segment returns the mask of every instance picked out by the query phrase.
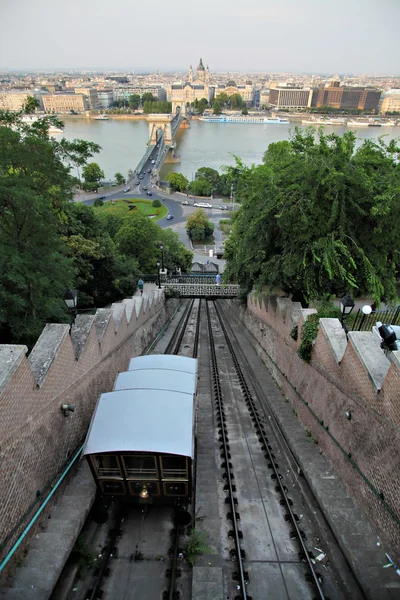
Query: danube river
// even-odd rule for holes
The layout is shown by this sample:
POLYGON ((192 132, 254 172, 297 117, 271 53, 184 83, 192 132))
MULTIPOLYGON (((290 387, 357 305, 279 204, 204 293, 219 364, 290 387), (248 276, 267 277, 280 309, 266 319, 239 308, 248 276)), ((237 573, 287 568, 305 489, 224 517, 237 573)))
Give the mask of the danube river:
MULTIPOLYGON (((206 166, 219 169, 224 165, 231 165, 235 162, 233 155, 237 155, 248 165, 260 163, 264 152, 270 143, 289 139, 296 123, 276 125, 210 123, 193 120, 190 128, 181 130, 177 134, 177 153, 181 155, 182 163, 164 166, 161 173, 163 179, 169 171, 181 171, 190 181, 199 167, 206 166)), ((126 177, 129 169, 135 169, 145 149, 145 144, 149 134, 147 121, 119 120, 98 121, 83 119, 66 119, 64 136, 68 139, 80 138, 98 143, 102 148, 101 152, 92 159, 100 164, 107 179, 114 178, 114 174, 119 171, 126 177)), ((340 135, 349 130, 354 131, 359 138, 358 143, 367 138, 377 138, 384 135, 385 142, 400 136, 400 127, 363 127, 359 129, 335 126, 325 126, 325 133, 335 132, 340 135)), ((299 125, 301 129, 306 125, 299 125)))

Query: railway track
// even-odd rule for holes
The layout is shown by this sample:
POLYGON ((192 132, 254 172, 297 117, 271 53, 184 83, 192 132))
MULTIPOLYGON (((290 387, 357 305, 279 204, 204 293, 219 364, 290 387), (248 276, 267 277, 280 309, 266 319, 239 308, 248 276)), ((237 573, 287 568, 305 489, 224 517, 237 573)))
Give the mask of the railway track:
MULTIPOLYGON (((197 299, 183 304, 181 317, 175 320, 173 333, 161 352, 202 358, 198 369, 203 381, 210 375, 211 400, 215 410, 215 449, 218 467, 208 475, 210 479, 221 482, 219 511, 223 521, 221 551, 226 577, 222 595, 233 600, 255 600, 271 597, 317 600, 360 600, 364 598, 355 581, 347 585, 356 591, 349 597, 339 585, 337 573, 328 562, 318 563, 315 546, 326 548, 324 534, 312 515, 320 509, 313 505, 312 494, 305 495, 306 482, 298 476, 299 468, 277 424, 266 410, 267 400, 252 368, 218 302, 204 301, 197 299)), ((131 511, 131 516, 117 511, 108 533, 96 575, 81 597, 86 600, 109 599, 131 600, 161 598, 168 600, 189 599, 191 595, 191 569, 182 559, 186 531, 179 522, 179 518, 170 507, 153 509, 141 508, 131 511), (143 576, 148 577, 149 585, 143 584, 143 576)), ((344 559, 339 569, 349 569, 344 559)), ((352 574, 340 574, 352 581, 352 574)), ((160 353, 156 346, 150 353, 160 353)))
POLYGON ((236 546, 229 554, 235 559, 236 569, 231 575, 237 590, 236 599, 268 597, 266 581, 273 573, 272 565, 279 567, 280 578, 274 578, 276 588, 271 597, 304 598, 323 600, 351 597, 361 600, 364 596, 336 541, 328 538, 330 532, 322 514, 317 515, 320 511, 304 479, 298 476, 299 467, 271 413, 266 411, 266 397, 257 381, 256 375, 217 302, 208 302, 207 310, 209 339, 213 377, 213 391, 217 414, 217 427, 224 458, 221 467, 226 482, 224 486, 230 510, 228 517, 234 527, 230 532, 236 546), (260 523, 253 510, 257 502, 265 508, 257 514, 265 518, 264 528, 274 552, 265 551, 264 570, 259 568, 261 554, 254 549, 256 536, 252 533, 251 520, 260 523), (330 555, 338 560, 334 570, 327 560, 325 554, 314 544, 334 549, 330 555), (249 502, 248 498, 257 496, 259 491, 260 501, 249 502), (219 376, 221 369, 226 382, 221 383, 219 376), (253 479, 248 474, 252 469, 255 475, 253 479), (250 454, 248 459, 243 459, 246 451, 250 454), (277 503, 282 514, 277 515, 277 503))

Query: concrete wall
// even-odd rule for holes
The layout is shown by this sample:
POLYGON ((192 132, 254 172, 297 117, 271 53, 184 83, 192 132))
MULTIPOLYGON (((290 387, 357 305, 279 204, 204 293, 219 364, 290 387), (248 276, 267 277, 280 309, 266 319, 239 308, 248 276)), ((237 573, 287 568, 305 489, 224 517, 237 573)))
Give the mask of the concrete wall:
POLYGON ((26 346, 0 345, 0 481, 0 542, 4 539, 36 497, 36 492, 43 489, 71 453, 84 439, 96 401, 100 393, 111 390, 117 373, 124 370, 132 356, 140 355, 160 330, 177 303, 174 299, 165 304, 163 291, 157 290, 148 295, 135 297, 116 304, 110 309, 99 309, 95 315, 79 315, 71 331, 68 325, 48 324, 28 358, 26 346), (76 411, 66 418, 60 408, 63 403, 76 405, 76 411))
POLYGON ((392 362, 387 359, 380 348, 378 338, 371 332, 350 332, 348 342, 338 319, 321 319, 310 365, 306 363, 296 354, 300 343, 301 327, 311 310, 304 310, 299 303, 293 303, 288 299, 271 296, 260 298, 250 295, 247 310, 240 308, 236 301, 224 300, 232 315, 241 320, 254 337, 255 345, 258 353, 272 373, 283 393, 282 401, 289 399, 303 425, 316 440, 322 452, 329 457, 339 477, 349 492, 369 516, 396 562, 400 565, 400 528, 396 520, 400 521, 400 352, 392 353, 392 362), (299 337, 297 342, 291 338, 290 333, 296 324, 299 328, 299 337), (345 412, 351 410, 351 419, 346 418, 345 412), (386 505, 379 499, 379 493, 386 505))

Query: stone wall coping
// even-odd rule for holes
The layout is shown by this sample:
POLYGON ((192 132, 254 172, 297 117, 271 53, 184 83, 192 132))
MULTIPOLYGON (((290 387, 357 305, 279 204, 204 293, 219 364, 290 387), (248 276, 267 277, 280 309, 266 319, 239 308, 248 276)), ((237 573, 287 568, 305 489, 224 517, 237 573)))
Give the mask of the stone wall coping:
POLYGON ((28 350, 28 348, 24 345, 0 345, 0 395, 23 360, 28 350))
POLYGON ((379 341, 375 335, 371 332, 357 331, 351 331, 348 335, 349 344, 351 343, 362 363, 367 371, 368 375, 377 391, 381 390, 388 371, 390 366, 390 362, 381 350, 379 341))
MULTIPOLYGON (((380 338, 375 332, 349 332, 347 341, 339 319, 323 318, 318 322, 332 352, 332 357, 341 368, 346 360, 345 352, 348 344, 353 347, 362 367, 364 368, 371 383, 371 387, 374 393, 382 391, 390 365, 392 362, 396 368, 400 369, 400 351, 390 353, 388 358, 380 347, 380 338)), ((288 324, 299 326, 299 331, 309 315, 318 313, 316 309, 302 308, 300 303, 294 302, 289 298, 280 297, 275 294, 259 294, 252 291, 248 297, 248 309, 256 313, 261 320, 268 324, 282 336, 288 339, 288 324)))
POLYGON ((71 337, 71 345, 77 362, 87 344, 101 346, 111 320, 114 326, 114 332, 119 338, 125 334, 127 322, 132 328, 131 321, 139 325, 144 314, 149 313, 155 308, 159 302, 164 302, 164 291, 158 289, 143 297, 135 297, 124 300, 120 305, 116 304, 111 308, 96 309, 96 315, 77 315, 72 327, 68 324, 46 324, 30 354, 26 359, 28 348, 24 345, 0 345, 0 394, 5 393, 8 384, 25 358, 28 362, 35 382, 38 387, 42 387, 51 367, 56 360, 61 347, 70 333, 71 337), (119 332, 121 323, 126 324, 119 332), (117 317, 114 322, 114 312, 117 317))
POLYGON ((70 328, 69 324, 47 324, 44 329, 28 358, 37 387, 41 386, 48 372, 50 367, 55 359, 62 344, 69 332, 70 328))
POLYGON ((343 357, 345 350, 347 346, 347 340, 345 332, 340 322, 337 318, 321 318, 319 322, 321 330, 322 330, 330 346, 338 364, 339 364, 343 357))

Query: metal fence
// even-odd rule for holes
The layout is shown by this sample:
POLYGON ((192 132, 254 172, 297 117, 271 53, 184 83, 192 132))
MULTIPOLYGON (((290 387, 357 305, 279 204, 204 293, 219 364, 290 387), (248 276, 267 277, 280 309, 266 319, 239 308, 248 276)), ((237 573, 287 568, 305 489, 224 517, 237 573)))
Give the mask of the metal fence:
MULTIPOLYGON (((160 275, 161 282, 175 283, 180 284, 212 284, 216 282, 216 274, 200 274, 196 275, 184 274, 179 275, 160 275)), ((149 283, 158 283, 158 274, 143 274, 135 280, 135 284, 141 278, 144 282, 149 283)))
POLYGON ((357 331, 371 331, 378 321, 385 324, 392 325, 400 325, 400 305, 383 310, 378 310, 372 311, 369 315, 365 315, 362 311, 362 309, 359 309, 356 314, 353 323, 350 318, 346 323, 348 330, 357 331))

